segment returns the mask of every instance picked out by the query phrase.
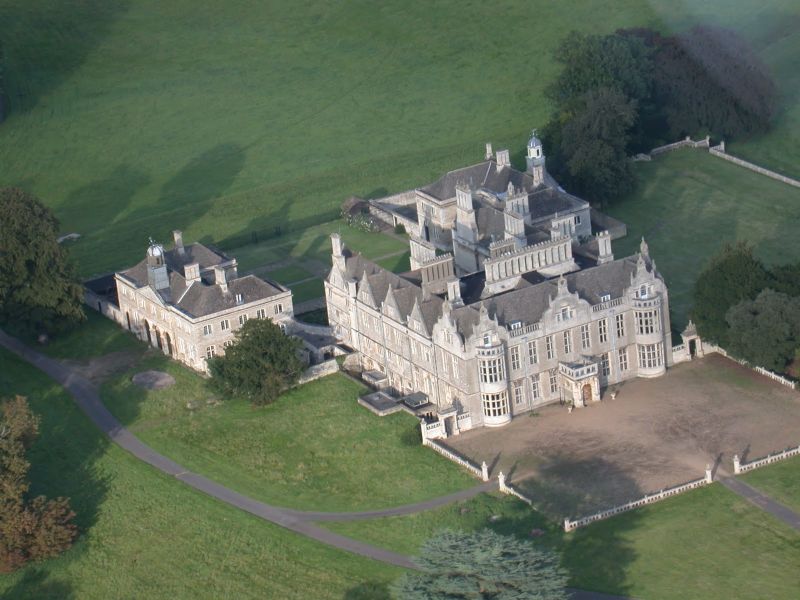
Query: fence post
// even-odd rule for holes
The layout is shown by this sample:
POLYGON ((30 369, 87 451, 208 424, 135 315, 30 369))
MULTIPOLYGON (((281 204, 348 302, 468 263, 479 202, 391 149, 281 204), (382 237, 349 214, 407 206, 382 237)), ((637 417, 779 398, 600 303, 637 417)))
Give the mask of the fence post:
POLYGON ((500 470, 498 477, 499 489, 502 493, 506 491, 506 485, 505 481, 506 479, 504 473, 500 470))
POLYGON ((739 474, 741 471, 741 467, 740 460, 737 453, 733 456, 734 474, 739 474))
POLYGON ((488 466, 486 462, 484 461, 483 460, 481 467, 482 480, 487 483, 489 480, 488 466))
POLYGON ((712 472, 711 465, 707 463, 705 471, 705 482, 709 484, 712 483, 712 472))

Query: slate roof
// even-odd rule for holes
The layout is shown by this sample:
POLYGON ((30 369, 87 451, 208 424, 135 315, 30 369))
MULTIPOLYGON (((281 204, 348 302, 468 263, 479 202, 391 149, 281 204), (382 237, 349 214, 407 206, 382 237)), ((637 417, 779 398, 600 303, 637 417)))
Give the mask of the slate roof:
MULTIPOLYGON (((254 275, 248 275, 231 279, 227 282, 228 292, 223 292, 220 286, 200 280, 188 284, 184 276, 183 267, 188 264, 199 263, 201 271, 231 260, 223 253, 213 250, 199 243, 186 246, 183 256, 175 248, 164 252, 169 278, 169 287, 161 290, 155 290, 165 303, 173 305, 187 315, 194 318, 207 316, 236 306, 236 295, 241 294, 245 304, 264 299, 286 292, 287 288, 273 282, 262 279, 254 275)), ((147 260, 145 259, 133 267, 118 274, 131 281, 139 288, 149 285, 147 273, 147 260)))
MULTIPOLYGON (((538 322, 558 291, 558 278, 544 279, 538 272, 524 275, 516 289, 480 300, 480 295, 484 285, 483 272, 462 278, 462 297, 467 305, 452 309, 451 314, 462 334, 468 338, 479 321, 479 311, 482 304, 486 306, 491 316, 504 326, 516 321, 529 324, 538 322)), ((346 258, 347 276, 356 279, 360 282, 365 272, 378 306, 384 301, 390 284, 394 287, 394 295, 404 320, 411 313, 415 299, 419 302, 429 333, 442 314, 443 299, 436 295, 423 302, 418 273, 413 271, 400 276, 383 269, 356 253, 346 258)), ((603 296, 608 295, 613 299, 622 296, 637 268, 638 254, 601 265, 591 266, 564 276, 568 290, 593 305, 600 303, 603 296)), ((649 271, 653 268, 646 262, 649 271)))
POLYGON ((455 188, 459 183, 468 184, 474 189, 482 188, 497 193, 506 193, 510 181, 518 189, 532 190, 534 186, 532 175, 507 166, 497 169, 497 163, 493 160, 488 160, 477 164, 448 172, 438 180, 420 189, 434 198, 444 201, 456 196, 455 188))
POLYGON ((529 205, 531 217, 535 220, 540 218, 553 216, 556 213, 564 213, 585 207, 588 203, 562 190, 545 187, 541 187, 529 194, 529 205))

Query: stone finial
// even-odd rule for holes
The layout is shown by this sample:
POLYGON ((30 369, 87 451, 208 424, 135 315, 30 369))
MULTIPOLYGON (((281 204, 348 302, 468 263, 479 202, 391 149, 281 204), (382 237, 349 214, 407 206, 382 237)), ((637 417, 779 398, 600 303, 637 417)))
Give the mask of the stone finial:
POLYGON ((502 471, 500 471, 498 475, 498 478, 499 488, 501 491, 505 491, 506 487, 506 477, 502 471))
POLYGON ((481 465, 482 480, 485 482, 489 481, 489 476, 488 467, 487 463, 484 460, 481 465))
POLYGON ((712 481, 712 469, 710 464, 706 464, 705 475, 705 479, 707 483, 711 483, 712 481))
POLYGON ((739 454, 735 454, 733 458, 734 472, 734 474, 739 474, 741 469, 741 466, 740 459, 738 455, 739 454))
POLYGON ((646 242, 644 237, 642 237, 640 245, 640 253, 644 256, 649 256, 649 247, 647 243, 646 242))

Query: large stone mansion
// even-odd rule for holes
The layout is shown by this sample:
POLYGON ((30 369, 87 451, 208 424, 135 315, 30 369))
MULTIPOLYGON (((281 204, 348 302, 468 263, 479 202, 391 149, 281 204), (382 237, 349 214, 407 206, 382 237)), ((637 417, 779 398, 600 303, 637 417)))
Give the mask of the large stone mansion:
POLYGON ((224 352, 225 348, 233 342, 235 332, 250 318, 269 318, 284 327, 292 323, 293 308, 291 291, 280 284, 251 275, 239 276, 235 259, 199 243, 184 245, 181 232, 174 231, 174 247, 166 250, 161 244, 151 242, 142 261, 130 268, 87 284, 87 295, 92 306, 165 354, 199 371, 207 372, 207 359, 224 352))
POLYGON ((593 234, 589 204, 563 191, 547 172, 541 143, 534 133, 527 145, 527 171, 513 169, 506 149, 493 154, 488 144, 484 162, 448 173, 430 185, 372 202, 375 208, 405 226, 410 235, 411 272, 397 275, 346 249, 337 233, 332 235, 332 268, 325 284, 329 321, 338 340, 358 353, 365 378, 397 396, 413 396, 415 406, 429 402, 427 436, 445 436, 478 426, 502 426, 516 416, 548 403, 561 401, 577 407, 599 399, 603 388, 631 378, 660 376, 672 362, 668 291, 643 239, 639 254, 615 260, 607 230, 593 234))

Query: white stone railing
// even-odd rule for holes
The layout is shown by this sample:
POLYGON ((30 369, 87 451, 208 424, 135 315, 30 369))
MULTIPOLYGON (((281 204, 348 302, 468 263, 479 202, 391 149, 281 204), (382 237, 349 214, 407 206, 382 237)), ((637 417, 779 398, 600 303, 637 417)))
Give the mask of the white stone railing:
POLYGON ((708 148, 710 145, 710 138, 707 136, 704 140, 693 141, 688 135, 686 138, 677 142, 653 148, 649 153, 650 156, 654 156, 663 153, 684 147, 690 147, 694 148, 703 147, 708 148))
POLYGON ((726 153, 724 141, 717 146, 709 147, 709 153, 711 154, 745 168, 795 187, 800 187, 800 181, 783 175, 726 153))
POLYGON ((737 454, 733 457, 734 474, 739 474, 789 458, 795 456, 800 455, 800 446, 796 446, 767 456, 759 459, 754 460, 748 463, 741 463, 737 454))
POLYGON ((599 312, 607 309, 613 307, 618 306, 622 304, 625 298, 619 297, 603 303, 597 304, 592 306, 592 312, 599 312))
POLYGON ((695 480, 651 494, 645 495, 644 497, 613 508, 602 511, 576 520, 564 519, 564 530, 568 532, 597 521, 605 519, 616 515, 625 512, 651 504, 675 495, 700 487, 710 484, 712 480, 711 470, 709 466, 703 478, 695 480))
POLYGON ((706 353, 718 353, 744 366, 752 369, 758 373, 767 377, 793 390, 797 390, 797 382, 791 380, 787 378, 759 366, 751 365, 748 361, 731 356, 725 349, 716 345, 707 342, 703 342, 703 348, 706 353))
POLYGON ((433 439, 423 438, 423 445, 428 446, 443 456, 463 467, 479 478, 483 479, 483 472, 481 468, 475 465, 470 461, 433 439))
POLYGON ((533 501, 529 498, 514 488, 506 482, 506 478, 502 471, 498 474, 499 492, 511 495, 516 497, 531 506, 533 505, 533 501))
POLYGON ((533 323, 520 328, 512 329, 508 329, 509 337, 517 337, 525 334, 534 332, 539 330, 542 326, 538 323, 533 323))

